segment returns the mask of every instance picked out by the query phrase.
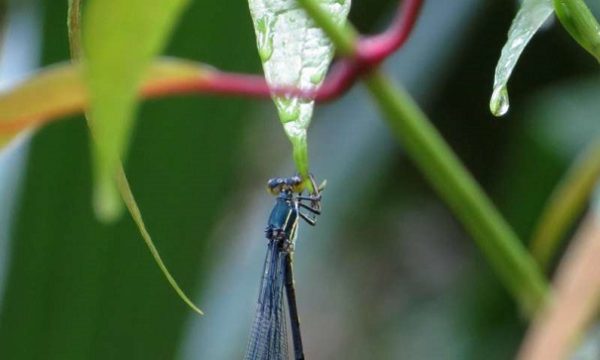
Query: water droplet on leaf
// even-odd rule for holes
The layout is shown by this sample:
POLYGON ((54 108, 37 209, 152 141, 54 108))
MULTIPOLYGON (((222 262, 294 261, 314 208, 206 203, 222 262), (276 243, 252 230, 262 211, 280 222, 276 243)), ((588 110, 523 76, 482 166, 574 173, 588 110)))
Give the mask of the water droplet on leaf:
POLYGON ((494 116, 502 116, 509 110, 509 100, 506 85, 515 67, 518 60, 526 46, 533 36, 553 12, 552 0, 524 0, 519 11, 515 17, 508 33, 508 39, 501 52, 501 55, 495 70, 494 89, 490 103, 490 109, 494 116))
POLYGON ((498 117, 504 115, 508 112, 510 104, 509 105, 509 100, 507 88, 504 86, 499 86, 494 89, 490 102, 490 109, 493 115, 498 117))

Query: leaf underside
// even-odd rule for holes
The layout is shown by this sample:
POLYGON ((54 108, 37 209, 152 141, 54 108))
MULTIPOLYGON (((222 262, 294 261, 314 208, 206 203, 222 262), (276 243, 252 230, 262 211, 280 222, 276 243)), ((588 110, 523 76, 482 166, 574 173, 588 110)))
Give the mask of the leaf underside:
MULTIPOLYGON (((270 86, 288 86, 308 90, 315 90, 322 84, 333 56, 334 48, 327 36, 298 4, 296 0, 248 0, 256 35, 257 46, 267 81, 270 86)), ((314 101, 304 100, 286 95, 285 97, 273 97, 281 123, 294 148, 294 159, 299 172, 304 176, 308 175, 308 159, 306 141, 306 135, 313 113, 314 101)), ((351 0, 320 0, 321 5, 338 24, 345 22, 350 6, 351 0)))
POLYGON ((490 111, 496 116, 502 116, 509 110, 509 102, 507 84, 519 58, 527 45, 533 36, 553 12, 552 0, 524 0, 520 9, 514 19, 508 33, 508 39, 502 49, 501 55, 495 70, 495 74, 493 92, 490 102, 490 111))

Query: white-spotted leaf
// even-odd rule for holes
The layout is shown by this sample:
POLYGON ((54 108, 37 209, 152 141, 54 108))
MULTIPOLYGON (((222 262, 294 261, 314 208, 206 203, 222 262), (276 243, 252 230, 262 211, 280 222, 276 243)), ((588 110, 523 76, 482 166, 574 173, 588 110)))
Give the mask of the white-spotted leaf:
MULTIPOLYGON (((319 28, 299 5, 296 0, 248 0, 256 34, 258 51, 262 62, 266 79, 270 86, 289 86, 307 90, 317 89, 323 82, 334 53, 333 45, 323 31, 319 28)), ((306 133, 312 117, 314 101, 300 99, 295 97, 287 96, 273 98, 286 133, 294 146, 294 159, 299 172, 305 176, 308 172, 308 160, 306 144, 306 133)), ((350 6, 350 0, 320 0, 321 6, 329 13, 336 23, 341 24, 345 22, 350 6)))

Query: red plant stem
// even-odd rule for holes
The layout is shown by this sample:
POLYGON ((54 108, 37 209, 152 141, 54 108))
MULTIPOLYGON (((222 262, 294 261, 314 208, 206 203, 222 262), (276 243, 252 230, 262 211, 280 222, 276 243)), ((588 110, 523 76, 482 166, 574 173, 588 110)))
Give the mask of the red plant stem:
POLYGON ((361 39, 358 45, 358 55, 362 63, 367 67, 372 67, 376 66, 403 46, 408 39, 414 27, 423 2, 422 0, 405 0, 399 7, 393 20, 387 30, 380 34, 361 39))
MULTIPOLYGON (((273 96, 296 96, 323 102, 330 101, 336 99, 346 92, 356 81, 360 76, 374 68, 404 45, 414 27, 423 0, 404 0, 399 7, 397 13, 388 29, 381 34, 363 38, 358 42, 356 56, 341 58, 336 62, 319 90, 303 90, 292 87, 269 87, 263 76, 255 75, 224 72, 216 70, 204 72, 193 79, 165 82, 142 88, 140 93, 144 97, 153 98, 168 95, 198 93, 247 97, 267 98, 273 96)), ((0 123, 0 134, 15 133, 25 127, 40 125, 57 116, 75 113, 86 107, 86 102, 65 108, 57 109, 54 113, 28 117, 0 123)))
MULTIPOLYGON (((183 81, 164 83, 154 87, 141 91, 147 96, 153 98, 165 95, 184 94, 199 92, 208 94, 229 95, 236 95, 246 97, 268 98, 271 91, 263 76, 249 74, 225 72, 216 70, 202 73, 202 75, 195 78, 183 81)), ((298 91, 294 88, 291 88, 287 91, 298 91)))
POLYGON ((330 101, 338 98, 352 86, 360 74, 360 68, 352 59, 340 59, 335 63, 326 79, 314 96, 315 100, 322 102, 330 101))
POLYGON ((256 75, 241 74, 216 71, 208 75, 193 81, 166 85, 152 90, 150 95, 155 96, 166 94, 197 92, 222 95, 235 95, 245 97, 252 97, 267 98, 271 96, 298 96, 324 102, 336 99, 348 90, 361 75, 377 66, 388 57, 403 46, 413 29, 423 2, 423 0, 404 0, 398 8, 397 14, 388 29, 380 34, 362 38, 357 45, 357 55, 353 58, 341 58, 335 64, 319 90, 315 91, 302 90, 292 87, 278 87, 270 88, 263 77, 256 75))

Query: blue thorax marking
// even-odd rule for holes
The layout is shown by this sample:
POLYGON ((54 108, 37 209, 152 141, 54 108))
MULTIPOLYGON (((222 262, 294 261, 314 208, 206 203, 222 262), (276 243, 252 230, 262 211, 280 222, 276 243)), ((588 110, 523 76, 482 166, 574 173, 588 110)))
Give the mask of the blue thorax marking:
POLYGON ((284 233, 287 240, 294 241, 298 220, 298 210, 291 193, 283 192, 277 196, 276 203, 270 215, 267 230, 267 236, 269 237, 270 230, 278 230, 284 233))

